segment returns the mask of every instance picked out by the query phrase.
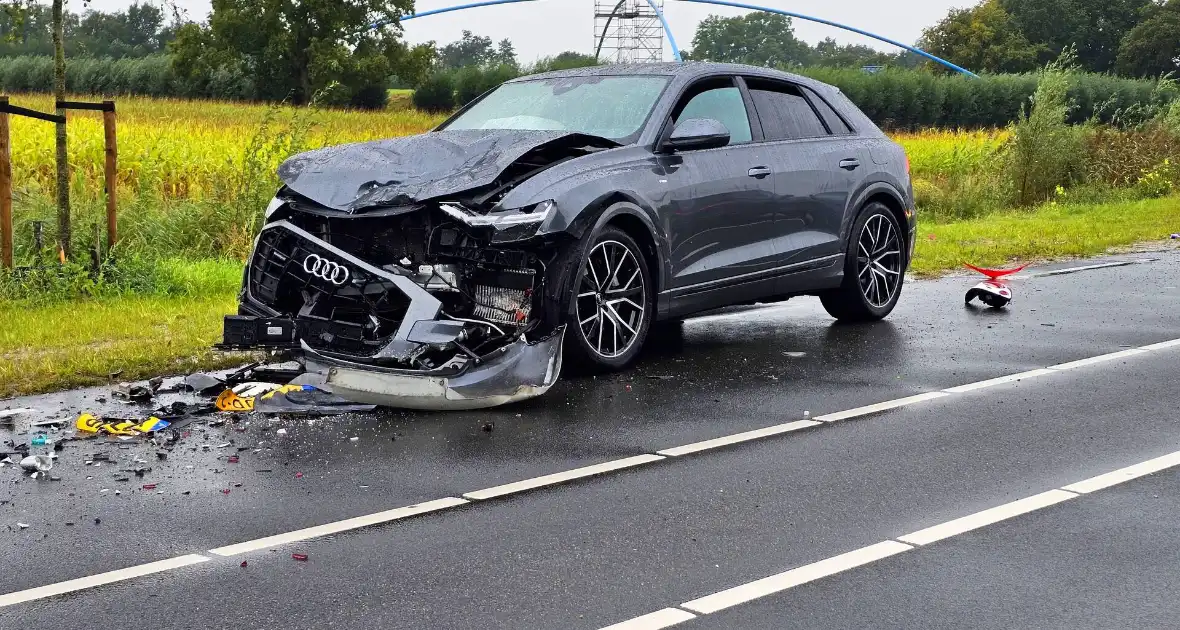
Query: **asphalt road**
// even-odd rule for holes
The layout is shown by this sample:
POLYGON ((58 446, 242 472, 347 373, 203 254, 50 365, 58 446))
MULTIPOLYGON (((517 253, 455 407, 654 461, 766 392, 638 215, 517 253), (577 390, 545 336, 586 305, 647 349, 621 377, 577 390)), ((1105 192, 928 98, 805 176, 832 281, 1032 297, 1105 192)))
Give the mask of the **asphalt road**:
MULTIPOLYGON (((657 612, 699 628, 868 627, 1176 627, 1178 475, 1171 468, 1093 492, 1054 491, 1059 503, 926 544, 904 542, 916 532, 1180 450, 1180 346, 1134 350, 1180 338, 1180 252, 1121 256, 1137 264, 1049 276, 1041 273, 1102 260, 1032 270, 1015 283, 1017 300, 1005 313, 963 307, 962 295, 974 280, 965 276, 910 284, 891 319, 873 326, 834 326, 814 299, 730 311, 662 331, 638 368, 608 378, 564 380, 543 398, 490 411, 450 414, 390 412, 316 420, 243 418, 219 426, 197 425, 163 461, 147 444, 87 441, 66 443, 53 472, 61 481, 31 480, 9 465, 0 475, 0 627, 285 628, 599 628, 657 612), (487 500, 478 490, 661 451, 633 467, 487 500), (4 606, 4 595, 67 582, 88 587, 104 573, 179 557, 174 569, 4 606), (811 578, 740 604, 724 592, 792 569, 811 578), (683 456, 667 449, 786 423, 778 434, 683 456), (1117 352, 1116 358, 968 391, 941 390, 1117 352), (364 528, 367 515, 451 497, 455 507, 364 528), (939 397, 815 426, 798 421, 933 392, 939 397), (329 534, 266 547, 259 539, 333 523, 329 534), (812 579, 845 557, 860 565, 812 579), (881 548, 897 554, 868 563, 863 556, 881 548), (86 465, 100 451, 118 462, 86 465), (120 471, 150 465, 143 477, 120 471)), ((96 401, 105 389, 0 402, 2 408, 34 407, 0 438, 28 442, 27 421, 92 411, 130 416, 147 410, 96 401)))

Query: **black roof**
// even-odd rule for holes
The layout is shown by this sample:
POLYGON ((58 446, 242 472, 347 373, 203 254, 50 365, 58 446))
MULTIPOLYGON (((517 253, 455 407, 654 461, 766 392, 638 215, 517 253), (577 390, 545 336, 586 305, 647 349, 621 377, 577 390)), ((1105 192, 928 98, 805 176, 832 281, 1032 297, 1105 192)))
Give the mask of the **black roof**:
POLYGON ((808 78, 768 68, 739 64, 696 61, 681 62, 641 63, 613 63, 525 76, 515 79, 509 82, 543 79, 589 76, 652 75, 694 78, 700 76, 714 74, 743 74, 785 79, 798 83, 814 86, 823 84, 808 78))

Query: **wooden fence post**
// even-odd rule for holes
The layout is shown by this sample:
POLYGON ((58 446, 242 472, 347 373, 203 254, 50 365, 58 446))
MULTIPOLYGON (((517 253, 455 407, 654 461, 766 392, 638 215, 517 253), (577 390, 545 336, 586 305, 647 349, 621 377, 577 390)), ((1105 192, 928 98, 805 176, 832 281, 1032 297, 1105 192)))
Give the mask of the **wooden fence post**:
POLYGON ((12 185, 9 119, 7 108, 9 101, 8 97, 0 97, 0 267, 7 268, 13 268, 12 185))
POLYGON ((105 144, 105 181, 107 200, 107 252, 112 251, 117 241, 117 146, 115 102, 109 100, 103 102, 103 113, 105 144))

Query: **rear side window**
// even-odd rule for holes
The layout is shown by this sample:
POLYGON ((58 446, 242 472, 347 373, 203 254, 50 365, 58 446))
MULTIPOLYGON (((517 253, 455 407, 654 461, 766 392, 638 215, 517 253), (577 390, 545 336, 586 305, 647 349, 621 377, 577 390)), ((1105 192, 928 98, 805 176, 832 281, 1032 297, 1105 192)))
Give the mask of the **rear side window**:
POLYGON ((818 115, 800 90, 793 85, 749 79, 748 84, 751 97, 758 114, 767 141, 810 138, 827 136, 828 132, 818 115))
POLYGON ((831 131, 832 134, 839 135, 849 135, 853 133, 851 129, 828 103, 813 90, 809 88, 804 88, 808 94, 812 102, 831 131))
POLYGON ((687 101, 681 103, 674 118, 675 124, 690 118, 709 118, 717 120, 724 124, 731 134, 730 145, 748 143, 752 140, 750 122, 740 90, 730 82, 728 84, 715 87, 706 86, 694 95, 689 95, 687 101))

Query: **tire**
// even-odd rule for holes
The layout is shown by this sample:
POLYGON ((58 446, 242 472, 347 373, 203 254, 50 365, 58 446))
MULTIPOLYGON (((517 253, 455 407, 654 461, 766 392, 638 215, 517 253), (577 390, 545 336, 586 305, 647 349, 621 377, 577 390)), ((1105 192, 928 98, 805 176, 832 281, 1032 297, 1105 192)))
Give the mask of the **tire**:
POLYGON ((621 370, 634 362, 640 353, 651 327, 655 306, 654 288, 649 267, 637 242, 626 232, 609 225, 589 235, 559 254, 551 266, 546 285, 547 319, 566 325, 563 347, 563 364, 576 372, 595 373, 621 370))
POLYGON ((844 265, 844 278, 840 287, 820 294, 820 299, 826 311, 840 322, 868 322, 883 319, 893 311, 900 297, 906 269, 905 239, 902 228, 889 208, 878 202, 872 202, 864 207, 852 228, 844 265))

